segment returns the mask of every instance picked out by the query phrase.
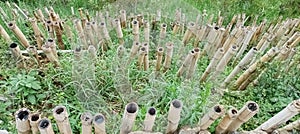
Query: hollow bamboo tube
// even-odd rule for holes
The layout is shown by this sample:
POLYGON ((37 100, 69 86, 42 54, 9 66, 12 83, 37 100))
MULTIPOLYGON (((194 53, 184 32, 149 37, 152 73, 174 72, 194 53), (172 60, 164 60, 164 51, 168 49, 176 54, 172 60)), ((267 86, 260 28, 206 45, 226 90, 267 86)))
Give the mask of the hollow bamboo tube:
POLYGON ((12 30, 20 41, 22 45, 26 48, 29 47, 30 44, 29 43, 25 36, 19 28, 15 23, 16 22, 12 22, 12 21, 8 23, 8 28, 12 30))
POLYGON ((221 43, 222 39, 223 35, 224 37, 225 29, 223 28, 218 28, 220 29, 216 32, 218 32, 218 36, 216 38, 215 42, 213 44, 213 49, 209 50, 213 53, 211 54, 215 54, 215 53, 219 47, 220 48, 222 45, 221 43))
POLYGON ((82 114, 80 118, 81 120, 82 125, 82 129, 81 130, 82 134, 92 134, 92 127, 93 119, 94 117, 90 114, 92 113, 86 112, 82 114))
POLYGON ((69 42, 69 43, 73 42, 73 32, 70 26, 68 25, 70 24, 65 23, 64 28, 65 32, 65 36, 66 35, 69 42))
POLYGON ((246 122, 251 118, 259 111, 259 107, 258 104, 252 101, 248 101, 243 107, 243 108, 238 111, 238 114, 236 118, 231 122, 226 131, 230 133, 231 132, 236 131, 242 124, 246 122))
POLYGON ((190 24, 189 22, 185 33, 183 37, 183 40, 182 41, 185 46, 189 41, 191 38, 193 34, 193 32, 191 31, 193 31, 195 27, 195 23, 194 22, 190 22, 190 24))
POLYGON ((140 45, 140 44, 141 43, 137 42, 134 41, 131 48, 130 53, 130 59, 129 57, 130 60, 134 58, 138 52, 140 45))
POLYGON ((30 111, 28 109, 24 108, 21 108, 23 109, 19 109, 15 114, 16 126, 16 128, 18 132, 18 134, 30 134, 30 126, 29 119, 30 111))
POLYGON ((194 74, 195 71, 197 67, 197 62, 199 58, 200 53, 200 49, 199 48, 195 48, 193 49, 195 53, 193 56, 192 61, 191 59, 191 64, 190 64, 186 78, 189 79, 191 79, 194 74))
POLYGON ((126 10, 120 10, 120 17, 121 27, 124 28, 126 27, 126 10))
POLYGON ((122 30, 120 20, 119 19, 115 19, 115 21, 114 19, 115 25, 117 36, 119 40, 119 44, 123 44, 124 42, 122 30))
POLYGON ((162 40, 166 38, 166 36, 167 24, 163 23, 162 25, 161 23, 160 37, 159 35, 160 40, 162 40))
POLYGON ((181 101, 176 99, 174 100, 170 103, 170 108, 168 114, 168 123, 166 131, 166 134, 170 134, 174 133, 177 129, 180 119, 180 113, 182 109, 182 105, 183 105, 181 101))
POLYGON ((280 53, 279 51, 278 55, 274 58, 280 61, 283 61, 287 59, 289 55, 289 53, 291 50, 289 46, 283 46, 283 48, 281 48, 280 53))
POLYGON ((63 42, 62 35, 62 28, 60 26, 60 22, 58 21, 54 21, 53 24, 54 28, 57 41, 58 45, 58 47, 62 50, 66 49, 65 48, 65 46, 63 42))
POLYGON ((216 129, 215 133, 217 134, 221 134, 225 132, 230 123, 236 118, 238 111, 236 108, 233 108, 229 109, 227 113, 220 122, 216 128, 216 129))
MULTIPOLYGON (((251 74, 250 75, 238 88, 237 90, 241 90, 241 91, 246 89, 249 84, 254 81, 254 80, 259 78, 262 71, 257 71, 251 74)), ((264 70, 264 68, 260 69, 263 70, 264 70)))
POLYGON ((50 46, 46 44, 42 46, 42 49, 45 54, 50 61, 53 62, 56 67, 60 66, 60 65, 58 60, 52 52, 52 50, 50 46))
POLYGON ((201 130, 205 130, 209 128, 209 127, 213 122, 224 114, 224 107, 221 105, 217 105, 215 106, 208 111, 208 113, 207 113, 201 118, 199 127, 200 127, 201 130))
MULTIPOLYGON (((266 49, 270 46, 272 39, 275 39, 271 37, 267 39, 263 44, 259 50, 259 51, 263 53, 263 51, 264 53, 266 49)), ((271 36, 271 35, 270 34, 270 36, 271 36)))
POLYGON ((156 109, 154 107, 150 107, 152 108, 149 108, 147 112, 144 120, 143 131, 150 132, 152 132, 152 129, 154 125, 154 123, 156 116, 156 109))
POLYGON ((173 46, 174 48, 173 43, 169 42, 166 44, 166 52, 165 59, 163 64, 164 68, 163 72, 166 72, 171 67, 171 63, 173 52, 173 46))
POLYGON ((110 45, 111 43, 111 39, 109 35, 109 33, 106 26, 105 22, 101 22, 99 27, 101 31, 102 35, 103 33, 103 38, 105 42, 104 43, 102 47, 103 50, 106 51, 110 45))
POLYGON ((53 24, 51 20, 47 20, 49 21, 46 21, 46 24, 48 33, 48 37, 51 38, 55 38, 54 33, 54 29, 53 24))
POLYGON ((295 121, 291 123, 290 123, 287 125, 281 128, 277 129, 272 132, 272 134, 289 134, 290 131, 299 129, 300 127, 300 119, 299 119, 295 121))
POLYGON ((95 115, 94 118, 93 123, 95 131, 95 134, 106 134, 105 123, 105 119, 103 115, 99 113, 95 115))
POLYGON ((57 52, 56 45, 55 41, 53 39, 49 38, 46 43, 49 47, 50 46, 52 54, 57 58, 58 58, 57 52))
POLYGON ((36 40, 38 49, 41 49, 41 47, 43 43, 43 37, 39 28, 37 24, 37 23, 36 19, 32 18, 29 19, 29 20, 31 23, 32 28, 35 35, 36 40))
POLYGON ((202 82, 206 80, 210 72, 214 70, 216 65, 222 57, 224 55, 224 51, 223 48, 219 48, 218 50, 214 55, 210 63, 207 67, 205 71, 202 75, 200 79, 200 82, 202 82))
POLYGON ((216 72, 214 73, 214 77, 216 77, 221 73, 222 73, 230 60, 236 52, 237 51, 237 47, 236 46, 232 46, 229 50, 229 51, 226 52, 216 67, 216 72))
POLYGON ((96 40, 96 36, 94 32, 93 33, 92 23, 91 22, 87 22, 86 27, 84 30, 85 30, 85 35, 89 46, 92 45, 96 48, 98 48, 96 40))
POLYGON ((87 49, 88 45, 85 37, 82 25, 81 25, 79 20, 77 19, 74 20, 76 30, 77 30, 79 38, 79 40, 82 45, 81 46, 85 49, 87 49))
POLYGON ((134 35, 134 39, 132 40, 137 41, 139 41, 139 22, 137 20, 133 20, 132 23, 132 30, 133 28, 132 34, 134 35))
POLYGON ((47 118, 44 118, 39 121, 39 126, 38 126, 40 133, 41 134, 55 134, 52 127, 51 121, 47 118))
POLYGON ((85 17, 84 16, 83 9, 81 8, 78 9, 80 15, 82 28, 85 29, 85 25, 87 21, 85 17))
POLYGON ((241 28, 237 29, 236 33, 232 35, 232 38, 228 40, 228 42, 226 45, 226 41, 223 46, 225 51, 227 52, 232 46, 231 45, 236 43, 237 40, 241 37, 242 33, 243 33, 241 28))
POLYGON ((227 86, 235 76, 249 64, 257 53, 257 49, 255 47, 249 50, 249 51, 238 64, 233 70, 226 78, 222 85, 225 86, 227 86))
POLYGON ((157 50, 157 54, 156 67, 156 71, 160 71, 162 59, 163 57, 163 51, 164 51, 163 47, 159 47, 157 50))
POLYGON ((10 45, 10 49, 13 55, 16 59, 16 60, 20 60, 24 58, 23 57, 19 47, 16 43, 11 43, 10 45))
POLYGON ((36 113, 34 114, 30 114, 29 116, 29 120, 31 128, 31 130, 32 134, 39 134, 38 124, 41 119, 41 118, 40 114, 36 113))
POLYGON ((182 65, 177 72, 176 76, 177 75, 179 77, 181 77, 186 70, 189 66, 190 65, 195 53, 194 49, 193 51, 192 49, 186 57, 182 65))
POLYGON ((27 52, 33 56, 34 56, 37 61, 40 67, 41 64, 37 50, 35 46, 30 46, 26 49, 27 51, 27 52))
POLYGON ((45 18, 43 14, 41 9, 38 8, 36 11, 40 19, 40 21, 44 23, 45 18))
POLYGON ((149 68, 149 46, 147 42, 145 42, 143 43, 143 47, 147 48, 146 49, 146 52, 144 56, 143 62, 144 66, 144 69, 146 72, 149 68))
POLYGON ((53 110, 53 115, 57 125, 61 134, 72 134, 72 131, 68 117, 68 115, 67 110, 65 106, 56 106, 53 110))
POLYGON ((251 30, 247 30, 246 33, 245 38, 242 43, 242 46, 241 46, 239 51, 238 52, 236 56, 236 58, 240 58, 240 57, 244 52, 248 46, 250 42, 252 37, 253 37, 254 33, 255 32, 251 30))
POLYGON ((172 31, 173 35, 176 35, 178 32, 180 28, 180 23, 179 22, 175 22, 174 26, 172 31))
POLYGON ((1 37, 3 37, 6 43, 10 44, 11 42, 12 44, 12 41, 10 37, 6 31, 2 26, 1 24, 0 27, 0 33, 1 37))
POLYGON ((144 25, 143 23, 144 27, 144 41, 150 43, 150 25, 148 21, 144 21, 144 25))
POLYGON ((123 116, 120 130, 120 134, 127 134, 132 131, 132 128, 134 124, 136 116, 137 116, 138 109, 138 105, 134 102, 130 102, 132 103, 127 104, 125 108, 123 116))
POLYGON ((140 69, 141 71, 143 64, 144 66, 144 58, 147 52, 145 51, 147 51, 146 48, 147 47, 141 47, 139 51, 138 60, 138 69, 140 69))
POLYGON ((296 47, 296 45, 298 45, 300 41, 300 33, 298 33, 298 37, 290 44, 290 47, 296 47))
POLYGON ((199 31, 198 30, 198 34, 196 34, 196 38, 194 43, 194 47, 198 47, 199 45, 199 43, 204 37, 205 39, 204 35, 207 28, 208 27, 203 25, 199 31))
POLYGON ((265 122, 255 129, 256 130, 260 130, 265 131, 269 133, 271 132, 278 127, 283 123, 284 123, 296 115, 299 114, 300 110, 300 99, 296 100, 295 100, 289 104, 288 105, 288 106, 271 118, 267 121, 265 122))

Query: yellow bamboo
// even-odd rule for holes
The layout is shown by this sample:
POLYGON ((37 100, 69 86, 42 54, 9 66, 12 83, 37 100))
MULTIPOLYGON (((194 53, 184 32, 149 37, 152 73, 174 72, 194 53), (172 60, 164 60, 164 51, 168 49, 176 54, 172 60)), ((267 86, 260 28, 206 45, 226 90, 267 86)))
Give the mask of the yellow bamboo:
POLYGON ((159 71, 160 71, 162 59, 163 57, 163 51, 164 51, 163 47, 159 47, 157 50, 157 56, 156 65, 156 69, 154 70, 159 71))
POLYGON ((213 122, 224 114, 224 107, 221 105, 217 105, 215 106, 208 111, 208 113, 207 113, 201 118, 199 127, 200 127, 201 130, 205 130, 209 128, 209 127, 213 122))
POLYGON ((20 41, 22 45, 26 48, 29 47, 30 44, 29 43, 25 36, 19 28, 15 23, 16 22, 10 22, 6 25, 8 25, 9 29, 11 29, 15 34, 20 41))
POLYGON ((195 53, 194 50, 191 50, 186 57, 182 65, 177 72, 177 76, 180 77, 181 77, 186 70, 189 66, 190 65, 192 60, 195 53))
POLYGON ((218 50, 214 55, 211 61, 210 62, 210 63, 207 67, 205 71, 202 75, 200 79, 200 82, 202 82, 206 80, 210 72, 214 70, 216 65, 222 57, 224 55, 224 51, 223 48, 219 48, 218 50))
POLYGON ((72 134, 72 131, 68 117, 68 115, 67 110, 65 106, 56 106, 53 110, 53 115, 57 125, 61 134, 72 134))
POLYGON ((166 44, 166 52, 165 59, 163 64, 164 68, 163 72, 166 72, 171 66, 171 62, 173 54, 173 47, 174 47, 173 43, 169 42, 167 43, 166 44))
POLYGON ((237 109, 233 107, 234 108, 230 108, 227 112, 227 113, 219 123, 217 127, 216 126, 216 130, 215 133, 217 134, 221 134, 225 132, 226 132, 227 127, 228 127, 233 120, 237 117, 238 111, 237 109))
POLYGON ((2 26, 1 24, 0 27, 0 35, 3 39, 4 37, 5 42, 9 44, 13 43, 12 42, 12 41, 10 37, 6 31, 2 26))
POLYGON ((193 30, 195 29, 195 23, 193 22, 189 22, 191 23, 188 23, 187 29, 183 37, 183 40, 182 41, 185 46, 189 41, 191 38, 193 34, 193 30))
POLYGON ((156 109, 152 107, 150 108, 149 108, 146 114, 143 124, 143 130, 146 132, 152 132, 152 129, 154 125, 154 123, 156 116, 156 109))
POLYGON ((194 54, 190 64, 186 78, 189 79, 191 79, 194 74, 195 71, 197 67, 197 62, 199 58, 200 53, 200 49, 199 48, 195 48, 193 49, 195 53, 194 54))

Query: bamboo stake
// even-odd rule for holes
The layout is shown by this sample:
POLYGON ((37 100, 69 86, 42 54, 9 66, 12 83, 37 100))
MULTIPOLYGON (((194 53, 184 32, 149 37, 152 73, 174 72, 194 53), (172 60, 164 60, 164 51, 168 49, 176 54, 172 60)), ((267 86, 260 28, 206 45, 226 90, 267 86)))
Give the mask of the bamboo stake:
POLYGON ((41 134, 55 134, 52 127, 51 121, 47 118, 44 118, 40 120, 39 123, 39 130, 41 134))
POLYGON ((181 77, 186 70, 189 66, 190 65, 195 53, 195 51, 193 50, 191 50, 185 59, 182 65, 177 72, 176 76, 177 75, 179 77, 181 77))
POLYGON ((30 114, 29 117, 30 124, 31 128, 32 134, 39 134, 38 124, 41 119, 41 118, 40 114, 36 113, 34 114, 30 114))
POLYGON ((140 45, 140 44, 141 43, 137 42, 134 41, 131 48, 130 52, 130 56, 128 60, 127 65, 131 62, 131 60, 135 57, 138 52, 140 45))
POLYGON ((51 20, 47 20, 49 21, 46 21, 46 24, 48 33, 48 37, 51 38, 55 38, 54 31, 53 24, 51 20))
POLYGON ((237 58, 241 57, 241 56, 244 52, 248 46, 250 42, 252 37, 253 37, 254 33, 255 30, 253 29, 251 30, 247 30, 246 33, 245 38, 242 43, 242 47, 241 45, 240 49, 237 54, 236 57, 237 58))
MULTIPOLYGON (((65 23, 64 28, 65 32, 65 36, 66 35, 69 42, 69 43, 73 42, 73 32, 70 26, 68 26, 70 25, 65 23)), ((96 31, 96 33, 97 33, 97 32, 96 31)), ((98 36, 97 35, 97 37, 98 37, 98 36)))
POLYGON ((132 23, 132 30, 133 28, 132 34, 134 35, 134 39, 133 40, 137 42, 139 41, 139 22, 137 20, 133 20, 132 23))
POLYGON ((232 108, 230 109, 229 109, 227 113, 220 122, 216 128, 216 132, 214 133, 218 134, 221 134, 225 132, 227 128, 234 119, 236 118, 238 111, 236 108, 232 108))
POLYGON ((115 25, 117 36, 119 40, 119 44, 124 44, 123 33, 122 34, 121 24, 119 19, 115 19, 114 23, 115 21, 115 25))
POLYGON ((120 16, 121 26, 122 28, 126 28, 126 10, 120 10, 120 16))
POLYGON ((237 130, 242 124, 246 122, 251 118, 259 111, 259 107, 258 104, 252 101, 248 101, 244 106, 243 108, 238 111, 238 115, 237 116, 230 124, 227 129, 227 133, 228 131, 229 133, 237 130))
POLYGON ((93 123, 95 131, 95 134, 106 134, 105 125, 105 119, 103 115, 99 113, 95 115, 94 118, 93 123))
POLYGON ((92 130, 93 116, 88 112, 86 112, 82 114, 80 118, 81 120, 82 125, 82 129, 81 130, 82 134, 92 134, 92 130))
POLYGON ((156 109, 152 107, 150 108, 149 108, 147 112, 144 120, 143 131, 148 132, 152 132, 152 129, 154 125, 154 123, 156 116, 156 109))
POLYGON ((174 48, 173 43, 169 42, 166 44, 166 52, 165 59, 163 64, 164 68, 163 72, 166 72, 171 66, 171 61, 173 53, 173 46, 174 48))
POLYGON ((291 123, 290 123, 287 125, 283 127, 273 131, 272 134, 289 134, 289 131, 295 130, 299 130, 300 126, 300 119, 299 119, 295 121, 291 123))
POLYGON ((12 41, 10 37, 6 31, 2 26, 1 24, 0 27, 0 35, 3 39, 4 37, 5 42, 9 44, 13 43, 12 42, 12 41))
POLYGON ((46 55, 48 59, 52 62, 53 62, 56 67, 60 66, 59 61, 58 60, 52 52, 52 50, 50 46, 46 44, 42 46, 42 49, 43 51, 46 55))
POLYGON ((191 38, 193 34, 193 30, 195 29, 195 23, 193 22, 189 22, 191 23, 188 23, 187 29, 183 37, 183 40, 182 41, 185 46, 189 41, 191 38))
POLYGON ((75 26, 79 36, 80 42, 82 45, 81 46, 85 49, 87 49, 88 45, 85 37, 83 29, 82 24, 79 23, 81 22, 77 19, 74 20, 75 26))
POLYGON ((29 19, 29 20, 31 23, 33 29, 33 33, 34 32, 37 44, 37 48, 40 49, 41 49, 41 47, 43 43, 43 37, 39 28, 37 24, 37 23, 36 19, 32 18, 29 19))
POLYGON ((215 106, 209 110, 209 112, 207 113, 201 118, 199 127, 200 127, 201 130, 205 130, 209 128, 209 127, 213 122, 224 114, 224 107, 221 105, 217 105, 215 106))
POLYGON ((28 16, 24 13, 26 12, 22 12, 24 11, 15 3, 12 3, 14 7, 18 9, 18 10, 23 16, 26 20, 28 20, 28 16))
POLYGON ((157 55, 156 66, 156 70, 157 72, 160 71, 162 59, 163 57, 163 51, 164 51, 163 47, 159 47, 157 50, 157 55))
POLYGON ((10 45, 10 49, 13 55, 16 59, 17 60, 21 60, 25 57, 23 57, 19 47, 16 43, 11 43, 10 45))
POLYGON ((210 63, 207 67, 205 71, 202 75, 200 79, 200 82, 202 82, 206 80, 210 72, 214 70, 216 65, 222 57, 224 55, 224 51, 223 48, 219 48, 218 50, 214 55, 210 63))
POLYGON ((176 99, 171 102, 170 107, 168 114, 168 123, 166 131, 166 134, 170 134, 174 133, 177 129, 180 119, 180 113, 182 109, 182 102, 179 100, 176 99))
POLYGON ((148 57, 149 53, 149 46, 147 42, 145 42, 142 44, 144 45, 142 46, 146 48, 146 52, 144 56, 143 62, 144 66, 144 71, 147 71, 149 68, 149 55, 148 57))
POLYGON ((111 43, 111 39, 109 35, 109 33, 106 26, 105 22, 101 22, 99 28, 100 26, 101 33, 103 34, 104 44, 103 42, 102 47, 103 51, 107 51, 107 50, 111 43))
POLYGON ((49 38, 46 43, 49 47, 50 46, 52 54, 54 55, 57 60, 58 57, 56 48, 56 44, 54 40, 50 38, 49 38))
POLYGON ((18 133, 19 134, 30 134, 30 126, 29 119, 30 111, 28 109, 24 108, 20 109, 15 113, 16 126, 18 133))
POLYGON ((289 104, 288 105, 288 106, 271 118, 269 120, 265 122, 255 129, 256 130, 261 130, 269 133, 271 132, 283 123, 284 123, 296 115, 300 113, 300 99, 296 100, 295 100, 289 104))
POLYGON ((144 27, 144 41, 150 43, 150 25, 148 21, 144 21, 144 25, 143 23, 144 27))
POLYGON ((63 42, 62 35, 62 28, 60 26, 60 22, 58 21, 54 21, 54 23, 53 24, 56 37, 58 43, 58 47, 63 50, 65 49, 65 46, 63 42))
POLYGON ((72 131, 68 117, 68 115, 67 110, 65 106, 56 106, 53 110, 53 114, 54 118, 56 121, 58 127, 61 134, 72 134, 72 131))
POLYGON ((92 45, 96 48, 98 48, 97 44, 95 39, 96 39, 94 34, 93 31, 91 22, 87 22, 85 29, 84 28, 86 38, 88 45, 92 45))
POLYGON ((194 53, 193 57, 191 61, 191 64, 188 70, 188 72, 186 78, 189 79, 193 77, 191 76, 193 76, 195 71, 197 67, 197 62, 199 58, 200 53, 200 49, 198 48, 194 48, 195 55, 194 53))
POLYGON ((16 26, 15 22, 9 22, 8 25, 9 29, 11 29, 15 34, 20 41, 22 45, 26 48, 29 47, 30 44, 29 43, 25 36, 21 31, 17 25, 16 26))
POLYGON ((132 102, 126 105, 122 120, 120 131, 120 134, 127 134, 131 132, 135 121, 135 119, 137 115, 138 109, 138 105, 134 102, 132 102))
POLYGON ((34 56, 37 61, 39 66, 41 66, 41 62, 39 58, 39 54, 38 56, 37 50, 35 46, 30 46, 27 48, 27 52, 33 56, 34 56))
POLYGON ((146 51, 146 47, 141 47, 139 51, 138 60, 138 69, 141 70, 144 63, 144 58, 147 52, 146 51))

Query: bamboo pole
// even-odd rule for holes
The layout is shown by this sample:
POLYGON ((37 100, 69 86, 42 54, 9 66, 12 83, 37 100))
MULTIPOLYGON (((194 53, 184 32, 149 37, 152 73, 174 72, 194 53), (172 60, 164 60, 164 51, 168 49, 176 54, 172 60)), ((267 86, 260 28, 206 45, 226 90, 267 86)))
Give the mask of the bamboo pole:
POLYGON ((166 38, 167 34, 166 32, 167 28, 167 24, 163 23, 162 25, 161 23, 161 28, 160 32, 159 39, 158 47, 162 46, 163 40, 166 38))
POLYGON ((216 128, 215 134, 216 132, 216 134, 220 134, 224 133, 231 122, 236 118, 238 111, 236 108, 230 108, 227 112, 227 113, 219 123, 217 127, 216 128))
POLYGON ((56 106, 53 110, 53 114, 54 118, 56 121, 58 127, 61 134, 72 134, 72 131, 68 117, 68 115, 67 110, 65 106, 56 106))
POLYGON ((194 47, 198 47, 199 46, 199 42, 203 40, 204 37, 205 39, 204 35, 207 28, 207 26, 203 25, 202 27, 200 24, 201 29, 197 31, 199 32, 196 34, 196 38, 194 42, 194 47))
POLYGON ((279 126, 287 121, 296 115, 300 113, 300 99, 296 100, 295 100, 289 104, 288 105, 288 106, 271 118, 267 121, 265 122, 255 129, 256 130, 261 130, 269 133, 271 132, 279 126))
POLYGON ((107 51, 108 48, 111 44, 111 39, 105 23, 106 22, 101 22, 99 28, 100 26, 101 33, 103 34, 104 44, 103 42, 102 47, 103 51, 107 51))
POLYGON ((21 108, 23 109, 19 109, 15 114, 16 126, 17 132, 18 130, 18 134, 30 134, 31 130, 30 132, 30 126, 29 119, 30 111, 28 109, 24 108, 21 108))
POLYGON ((121 23, 119 19, 115 19, 115 21, 114 19, 115 25, 117 36, 119 40, 119 44, 124 44, 124 41, 123 36, 121 23))
POLYGON ((59 48, 63 50, 65 49, 65 45, 64 45, 62 37, 62 28, 60 24, 62 22, 58 21, 54 21, 53 24, 56 37, 58 45, 59 48))
POLYGON ((141 70, 143 65, 144 65, 144 59, 147 52, 146 51, 146 47, 141 47, 139 51, 138 60, 138 69, 141 70))
POLYGON ((30 46, 27 48, 27 52, 33 56, 34 56, 37 61, 39 66, 41 66, 41 62, 39 58, 39 54, 38 56, 37 50, 35 46, 30 46))
POLYGON ((191 76, 193 76, 195 71, 197 67, 197 62, 199 58, 200 53, 200 49, 199 48, 195 48, 193 49, 195 53, 193 56, 192 61, 191 59, 191 64, 188 70, 188 72, 186 78, 189 79, 193 77, 191 76))
POLYGON ((36 19, 32 18, 29 19, 29 20, 31 23, 32 28, 35 35, 36 40, 37 44, 37 48, 40 49, 41 49, 41 47, 43 43, 43 37, 39 28, 37 24, 37 23, 36 19))
POLYGON ((81 46, 85 49, 87 49, 88 45, 86 39, 86 37, 85 37, 83 29, 82 24, 80 24, 80 20, 76 19, 75 18, 74 23, 75 27, 78 33, 80 43, 83 44, 81 46))
POLYGON ((132 29, 133 29, 132 33, 134 37, 134 39, 133 40, 137 42, 139 41, 139 22, 137 20, 133 20, 132 23, 132 29))
POLYGON ((46 44, 42 46, 42 49, 45 54, 50 61, 53 62, 56 67, 60 66, 60 65, 58 60, 52 52, 52 50, 50 46, 46 44))
POLYGON ((82 114, 80 118, 81 120, 82 125, 82 129, 81 130, 82 134, 92 134, 92 127, 93 119, 94 117, 88 112, 86 112, 82 114))
POLYGON ((180 23, 176 21, 174 24, 173 30, 172 31, 173 35, 176 35, 178 32, 180 28, 180 23))
POLYGON ((183 105, 181 101, 176 99, 174 100, 170 103, 170 108, 168 114, 168 123, 166 131, 166 134, 173 134, 177 129, 180 119, 180 113, 182 109, 182 105, 183 105))
POLYGON ((193 51, 192 49, 186 57, 182 65, 177 72, 176 76, 177 75, 179 77, 181 77, 186 70, 189 66, 190 65, 195 53, 194 49, 193 51))
POLYGON ((208 113, 207 113, 201 118, 199 127, 200 127, 201 130, 205 130, 209 128, 209 127, 213 122, 224 114, 224 107, 221 105, 217 105, 215 106, 208 111, 208 113))
POLYGON ((88 45, 92 45, 96 48, 98 48, 97 44, 95 38, 96 40, 95 35, 93 32, 92 26, 91 22, 87 22, 86 25, 85 30, 84 28, 86 38, 88 45))
POLYGON ((51 20, 47 20, 49 21, 46 21, 46 23, 48 34, 48 38, 55 38, 54 31, 53 22, 51 20))
POLYGON ((163 72, 165 72, 170 69, 171 65, 171 62, 173 54, 173 48, 174 46, 172 42, 168 42, 167 44, 166 42, 166 52, 165 59, 163 64, 164 68, 163 72))
POLYGON ((120 18, 121 26, 122 28, 126 28, 126 10, 120 10, 120 18))
POLYGON ((219 48, 218 50, 214 55, 210 63, 207 67, 205 71, 202 75, 200 79, 200 82, 202 82, 206 80, 210 72, 211 73, 215 68, 216 64, 217 64, 224 54, 224 52, 223 48, 219 48))
POLYGON ((105 123, 105 119, 103 115, 99 113, 95 115, 94 118, 93 123, 95 131, 95 134, 106 134, 105 123))
POLYGON ((57 60, 58 57, 56 48, 56 44, 54 40, 50 38, 49 38, 46 43, 49 47, 50 46, 52 54, 54 55, 57 60))
POLYGON ((41 118, 40 114, 36 113, 34 114, 30 114, 29 116, 29 120, 31 128, 31 130, 32 134, 39 134, 38 124, 41 119, 41 118))
POLYGON ((12 42, 12 41, 10 37, 6 31, 2 26, 1 24, 0 27, 0 35, 3 39, 4 37, 5 42, 9 44, 13 43, 12 42))
POLYGON ((236 56, 236 59, 240 58, 241 56, 244 52, 248 46, 250 42, 252 37, 253 37, 255 29, 250 29, 252 30, 247 30, 246 32, 245 39, 243 41, 239 51, 238 52, 236 56))
POLYGON ((120 131, 120 134, 127 134, 131 132, 134 125, 135 119, 137 115, 138 109, 138 105, 134 102, 132 102, 126 105, 122 120, 120 131))
POLYGON ((183 37, 183 40, 182 41, 184 45, 188 45, 187 44, 191 38, 193 34, 193 32, 195 28, 195 23, 193 22, 189 22, 185 33, 183 37))
POLYGON ((144 27, 144 41, 150 43, 150 25, 148 21, 144 21, 144 25, 143 23, 144 27))
POLYGON ((289 46, 283 46, 276 57, 275 58, 276 60, 283 61, 287 59, 289 55, 289 53, 291 50, 289 46))
POLYGON ((157 55, 156 66, 156 70, 157 72, 160 71, 162 59, 163 57, 163 51, 164 51, 163 47, 159 47, 157 50, 157 55))
POLYGON ((19 46, 15 43, 11 43, 10 45, 10 49, 12 53, 12 54, 16 60, 22 60, 24 57, 21 52, 19 46))
POLYGON ((47 118, 44 118, 40 120, 39 123, 39 128, 40 134, 55 134, 52 127, 51 121, 47 118))
POLYGON ((144 56, 143 63, 144 67, 144 71, 147 71, 149 68, 149 46, 147 42, 145 42, 143 43, 143 47, 147 48, 146 49, 145 52, 146 52, 144 56))
POLYGON ((7 24, 10 30, 11 29, 12 30, 20 41, 22 45, 26 48, 29 47, 30 44, 29 43, 25 36, 19 28, 15 23, 16 22, 11 22, 13 21, 10 22, 7 24))
POLYGON ((231 133, 232 132, 237 130, 242 124, 246 122, 251 118, 259 111, 259 107, 258 104, 252 101, 248 101, 243 107, 243 108, 238 111, 238 115, 237 116, 230 124, 227 129, 227 132, 231 133))
POLYGON ((300 119, 299 119, 295 121, 291 123, 290 123, 287 125, 281 128, 277 129, 272 132, 272 134, 291 134, 289 133, 293 130, 299 130, 300 126, 300 119))
POLYGON ((152 129, 154 125, 154 123, 156 116, 156 109, 154 107, 150 107, 152 108, 149 108, 147 112, 144 120, 143 131, 148 132, 152 132, 152 129))

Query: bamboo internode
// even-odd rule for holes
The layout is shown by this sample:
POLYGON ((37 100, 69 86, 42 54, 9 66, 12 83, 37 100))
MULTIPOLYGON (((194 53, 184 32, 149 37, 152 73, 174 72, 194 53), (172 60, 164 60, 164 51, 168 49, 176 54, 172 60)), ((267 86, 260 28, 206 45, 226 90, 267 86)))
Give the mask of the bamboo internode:
POLYGON ((8 44, 12 43, 12 41, 10 37, 6 31, 2 26, 1 24, 0 26, 0 37, 1 35, 2 39, 3 37, 7 44, 8 42, 8 44))
POLYGON ((135 119, 137 115, 138 109, 138 105, 136 103, 132 102, 132 103, 127 104, 125 108, 125 111, 124 112, 122 121, 120 130, 120 134, 127 134, 131 132, 134 124, 135 119))
POLYGON ((159 70, 160 72, 161 66, 163 55, 163 51, 164 51, 163 47, 159 47, 157 50, 157 56, 156 65, 156 69, 154 69, 158 72, 159 70))
POLYGON ((173 54, 173 48, 174 46, 172 42, 168 42, 167 44, 166 42, 166 50, 165 59, 163 64, 164 68, 163 72, 165 72, 170 69, 171 65, 171 62, 173 54))
POLYGON ((182 108, 182 102, 179 100, 173 100, 170 105, 170 108, 168 114, 168 123, 167 127, 166 134, 171 134, 175 132, 176 131, 179 124, 180 119, 180 115, 182 108))

